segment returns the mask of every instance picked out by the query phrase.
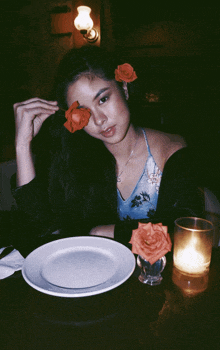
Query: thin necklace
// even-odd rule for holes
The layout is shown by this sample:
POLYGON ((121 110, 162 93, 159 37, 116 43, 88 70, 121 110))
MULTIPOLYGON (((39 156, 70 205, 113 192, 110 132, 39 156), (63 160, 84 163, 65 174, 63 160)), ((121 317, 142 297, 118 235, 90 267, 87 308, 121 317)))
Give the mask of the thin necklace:
POLYGON ((134 153, 135 148, 137 144, 137 142, 139 138, 139 135, 136 140, 135 144, 128 158, 128 159, 125 164, 123 169, 118 175, 116 178, 117 178, 117 182, 121 182, 121 176, 125 169, 128 163, 132 157, 134 153))

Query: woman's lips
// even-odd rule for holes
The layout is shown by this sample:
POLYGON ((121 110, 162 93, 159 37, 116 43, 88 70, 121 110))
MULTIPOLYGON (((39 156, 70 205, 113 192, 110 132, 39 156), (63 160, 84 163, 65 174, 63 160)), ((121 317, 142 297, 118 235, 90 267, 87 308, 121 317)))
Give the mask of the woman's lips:
POLYGON ((107 138, 110 137, 114 136, 116 130, 115 126, 111 126, 113 127, 110 127, 101 132, 102 135, 107 138))

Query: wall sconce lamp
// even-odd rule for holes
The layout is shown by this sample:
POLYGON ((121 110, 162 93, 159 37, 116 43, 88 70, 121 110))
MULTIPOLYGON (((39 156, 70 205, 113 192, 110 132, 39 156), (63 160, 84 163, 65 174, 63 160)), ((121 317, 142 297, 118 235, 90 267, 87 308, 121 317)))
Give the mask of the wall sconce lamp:
POLYGON ((74 21, 74 24, 77 30, 81 31, 80 32, 83 36, 88 42, 93 43, 97 41, 98 37, 98 33, 93 27, 93 21, 90 16, 91 8, 90 8, 86 6, 81 6, 77 7, 78 14, 74 21))

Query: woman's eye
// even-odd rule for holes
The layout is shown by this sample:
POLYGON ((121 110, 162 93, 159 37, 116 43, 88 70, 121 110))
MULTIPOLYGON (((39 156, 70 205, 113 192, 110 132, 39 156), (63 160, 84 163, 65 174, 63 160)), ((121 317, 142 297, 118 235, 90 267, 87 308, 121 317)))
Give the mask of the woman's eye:
POLYGON ((101 104, 105 103, 108 99, 108 98, 109 97, 105 96, 103 97, 99 100, 99 104, 101 104))

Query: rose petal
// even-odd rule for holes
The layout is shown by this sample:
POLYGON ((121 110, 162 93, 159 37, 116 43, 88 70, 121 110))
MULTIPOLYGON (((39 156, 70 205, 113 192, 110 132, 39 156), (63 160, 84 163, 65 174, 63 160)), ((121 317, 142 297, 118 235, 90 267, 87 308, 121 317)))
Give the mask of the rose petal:
POLYGON ((79 123, 81 118, 81 116, 79 114, 73 113, 71 117, 73 119, 71 120, 77 123, 79 123))
POLYGON ((78 109, 79 105, 78 101, 75 101, 65 113, 65 116, 67 120, 68 121, 64 123, 64 126, 72 133, 83 128, 88 124, 90 116, 91 116, 90 109, 84 108, 79 108, 78 109))

